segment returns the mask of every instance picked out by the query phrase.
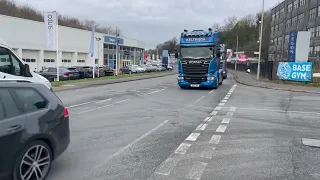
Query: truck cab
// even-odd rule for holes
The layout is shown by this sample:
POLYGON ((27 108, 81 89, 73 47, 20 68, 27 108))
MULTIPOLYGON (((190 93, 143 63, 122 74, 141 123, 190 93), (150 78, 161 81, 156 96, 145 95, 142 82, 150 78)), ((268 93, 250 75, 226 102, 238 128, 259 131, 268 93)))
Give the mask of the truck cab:
POLYGON ((180 41, 180 52, 176 52, 175 56, 178 60, 178 85, 182 88, 206 88, 215 89, 222 84, 223 78, 219 70, 221 54, 220 51, 220 32, 214 32, 209 27, 208 31, 200 30, 194 30, 190 32, 186 30, 181 34, 180 41))
POLYGON ((27 64, 23 61, 21 59, 17 54, 4 40, 0 38, 0 80, 6 81, 11 80, 19 80, 31 82, 35 83, 39 83, 43 84, 47 87, 52 90, 52 88, 51 84, 47 79, 40 75, 34 72, 30 71, 30 68, 28 64, 27 64))

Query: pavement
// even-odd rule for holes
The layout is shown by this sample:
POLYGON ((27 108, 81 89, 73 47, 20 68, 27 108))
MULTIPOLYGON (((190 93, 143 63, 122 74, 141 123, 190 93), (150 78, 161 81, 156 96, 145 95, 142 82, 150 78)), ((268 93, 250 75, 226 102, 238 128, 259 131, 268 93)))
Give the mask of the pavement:
POLYGON ((137 76, 130 77, 126 77, 115 79, 96 80, 92 81, 82 82, 70 83, 68 84, 55 87, 53 87, 53 91, 57 92, 58 91, 74 89, 84 88, 92 86, 104 85, 117 83, 121 83, 131 81, 135 81, 144 79, 148 79, 153 78, 162 77, 170 75, 176 74, 176 73, 175 69, 174 71, 170 72, 156 74, 148 75, 148 74, 137 76))
POLYGON ((306 142, 314 145, 320 137, 319 106, 320 97, 315 94, 265 89, 240 85, 233 82, 231 74, 217 90, 200 90, 196 89, 186 90, 178 88, 175 75, 158 78, 70 90, 55 92, 69 109, 70 115, 71 142, 69 147, 53 164, 48 180, 168 180, 191 179, 203 180, 222 179, 306 179, 311 180, 320 178, 320 149, 304 145, 302 138, 306 142))
POLYGON ((320 94, 320 88, 318 87, 314 87, 302 86, 286 84, 279 84, 270 82, 260 81, 256 79, 256 75, 250 74, 244 72, 236 71, 228 69, 228 72, 234 75, 234 78, 238 83, 250 86, 264 88, 278 90, 290 91, 297 92, 302 92, 311 93, 320 94))

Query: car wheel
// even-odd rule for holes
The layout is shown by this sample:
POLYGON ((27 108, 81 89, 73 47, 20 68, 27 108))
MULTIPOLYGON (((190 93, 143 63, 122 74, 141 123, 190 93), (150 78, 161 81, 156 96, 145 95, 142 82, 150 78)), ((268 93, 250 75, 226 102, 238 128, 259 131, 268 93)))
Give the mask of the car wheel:
POLYGON ((46 178, 50 171, 51 165, 53 159, 52 155, 52 151, 48 144, 42 141, 38 140, 31 143, 21 151, 15 162, 14 170, 13 172, 14 180, 27 180, 29 179, 42 180, 46 178))

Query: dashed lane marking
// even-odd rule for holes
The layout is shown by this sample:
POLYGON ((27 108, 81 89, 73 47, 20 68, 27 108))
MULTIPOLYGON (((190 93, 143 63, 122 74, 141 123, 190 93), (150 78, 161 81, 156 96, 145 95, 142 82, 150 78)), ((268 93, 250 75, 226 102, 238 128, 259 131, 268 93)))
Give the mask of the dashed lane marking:
POLYGON ((190 171, 187 175, 186 178, 190 179, 199 180, 200 180, 203 173, 207 165, 207 163, 202 162, 198 162, 196 161, 192 167, 190 171))
POLYGON ((206 117, 204 120, 204 122, 207 122, 210 118, 211 117, 206 117))
POLYGON ((213 110, 218 111, 216 110, 221 110, 221 108, 222 107, 218 106, 213 110))
POLYGON ((215 147, 207 146, 205 146, 203 152, 201 153, 201 157, 204 158, 211 159, 214 153, 215 149, 215 147))
POLYGON ((227 100, 223 100, 220 102, 225 103, 227 102, 227 100))
POLYGON ((233 112, 229 112, 225 115, 228 117, 232 117, 233 116, 233 112))
POLYGON ((225 124, 229 124, 230 120, 230 118, 223 118, 222 122, 221 123, 225 124))
POLYGON ((122 103, 126 101, 129 101, 131 99, 127 99, 113 103, 103 106, 102 106, 95 108, 80 112, 79 114, 78 112, 78 115, 93 111, 101 109, 107 107, 118 104, 122 103))
POLYGON ((225 131, 227 127, 226 125, 219 125, 219 126, 216 131, 217 132, 225 132, 225 131))
POLYGON ((181 154, 185 154, 190 146, 192 145, 188 143, 183 143, 181 144, 180 145, 176 150, 175 153, 181 154))
POLYGON ((217 115, 218 111, 215 111, 215 110, 211 112, 210 115, 217 115))
POLYGON ((202 131, 206 129, 204 128, 206 128, 208 124, 205 124, 201 123, 196 129, 198 131, 202 131))
POLYGON ((232 112, 236 111, 237 108, 235 107, 230 107, 229 111, 233 111, 232 112))
POLYGON ((224 106, 226 104, 224 103, 219 103, 218 107, 219 106, 224 106))
POLYGON ((170 174, 176 165, 177 165, 178 161, 177 159, 169 158, 160 166, 160 167, 158 171, 157 170, 156 174, 163 175, 167 176, 170 175, 170 174))
POLYGON ((214 117, 210 117, 208 121, 209 122, 211 122, 212 121, 214 117))
POLYGON ((189 141, 196 141, 197 139, 200 135, 200 133, 191 133, 187 138, 186 140, 189 141))
POLYGON ((217 144, 215 145, 219 144, 221 137, 221 135, 213 135, 210 140, 209 143, 212 144, 217 144))

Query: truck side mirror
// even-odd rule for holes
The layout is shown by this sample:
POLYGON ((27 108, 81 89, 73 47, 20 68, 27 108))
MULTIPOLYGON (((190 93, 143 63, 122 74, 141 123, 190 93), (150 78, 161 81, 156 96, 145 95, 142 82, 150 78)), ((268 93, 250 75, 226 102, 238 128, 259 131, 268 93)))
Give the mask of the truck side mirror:
POLYGON ((30 71, 30 68, 28 64, 25 64, 24 71, 24 75, 27 77, 33 77, 30 71))
POLYGON ((178 52, 175 52, 175 58, 178 58, 179 56, 178 52))

